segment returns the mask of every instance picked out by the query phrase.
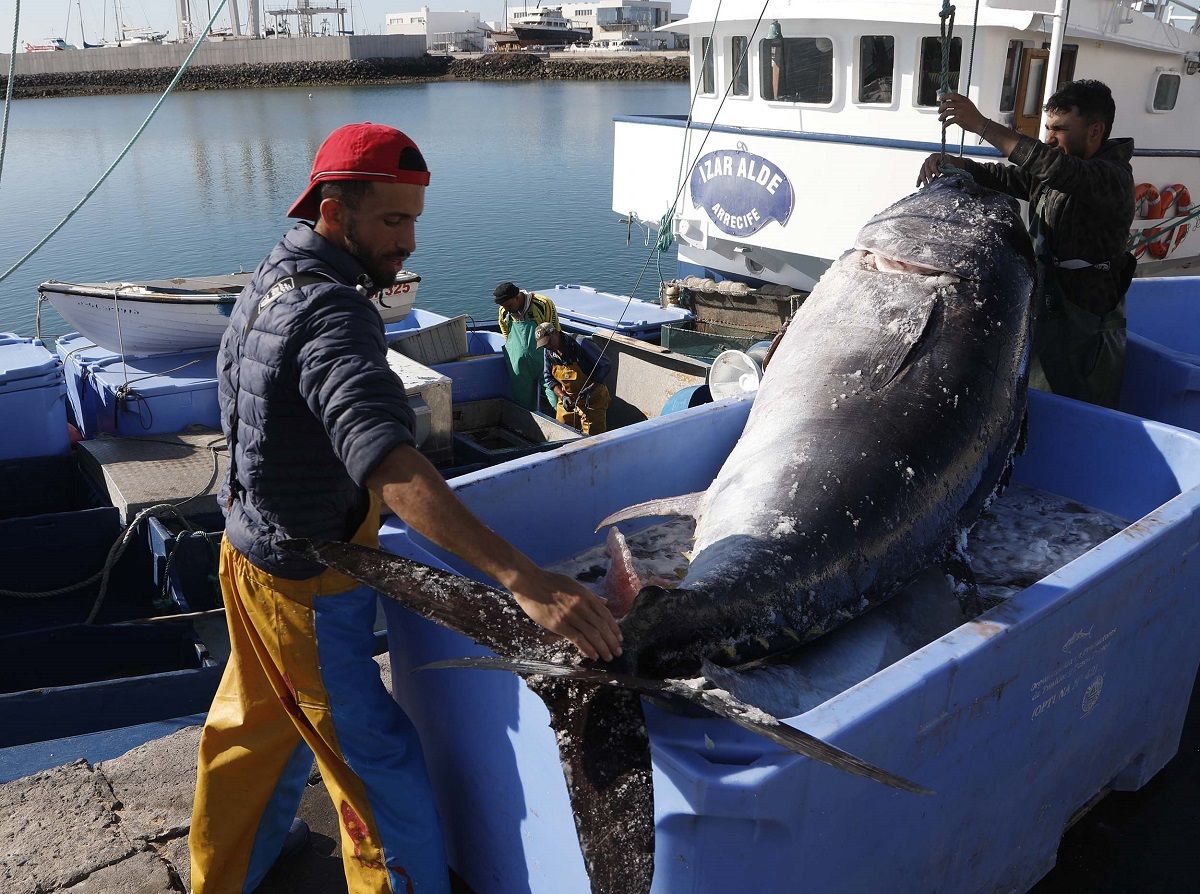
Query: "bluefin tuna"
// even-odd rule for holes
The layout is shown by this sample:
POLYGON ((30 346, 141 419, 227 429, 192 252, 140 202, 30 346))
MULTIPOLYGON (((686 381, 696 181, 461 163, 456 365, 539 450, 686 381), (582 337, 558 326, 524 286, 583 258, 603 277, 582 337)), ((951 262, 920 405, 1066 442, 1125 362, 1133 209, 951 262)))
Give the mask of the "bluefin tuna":
POLYGON ((691 566, 678 587, 644 586, 622 621, 624 654, 611 664, 585 661, 571 645, 529 621, 509 594, 417 563, 349 544, 295 542, 293 546, 495 651, 498 655, 439 664, 514 670, 546 702, 556 735, 593 894, 645 894, 653 877, 654 831, 650 754, 640 695, 717 714, 816 760, 918 794, 924 789, 784 724, 705 682, 705 667, 732 667, 791 650, 888 599, 930 564, 957 569, 963 535, 1006 479, 1024 421, 1034 280, 1032 248, 1013 201, 958 176, 940 179, 868 221, 853 248, 833 265, 798 311, 769 363, 742 436, 707 491, 630 507, 601 524, 649 516, 690 513, 698 522, 691 566))

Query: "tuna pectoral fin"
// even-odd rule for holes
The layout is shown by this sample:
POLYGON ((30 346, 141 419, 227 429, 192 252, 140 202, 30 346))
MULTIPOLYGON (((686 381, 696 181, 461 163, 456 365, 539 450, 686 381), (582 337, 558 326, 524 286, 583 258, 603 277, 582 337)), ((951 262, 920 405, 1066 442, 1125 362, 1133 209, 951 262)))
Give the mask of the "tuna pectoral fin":
POLYGON ((584 666, 567 666, 536 660, 478 657, 435 662, 422 667, 430 669, 447 667, 508 670, 525 676, 538 675, 598 686, 613 686, 662 699, 683 701, 725 718, 788 749, 845 772, 866 777, 889 786, 917 794, 933 794, 930 790, 875 766, 802 731, 786 725, 770 715, 740 701, 725 691, 699 689, 677 680, 661 681, 584 666))
POLYGON ((897 303, 888 308, 896 313, 885 321, 882 341, 872 357, 871 387, 878 392, 900 376, 919 357, 919 347, 931 328, 936 317, 939 303, 936 291, 932 290, 925 301, 897 303))
POLYGON ((608 516, 595 527, 597 532, 603 527, 636 518, 666 516, 697 518, 699 508, 706 491, 650 501, 627 507, 608 516))
POLYGON ((537 625, 523 612, 510 593, 462 576, 364 546, 341 542, 290 540, 280 543, 281 548, 323 564, 359 581, 426 618, 458 632, 501 654, 529 654, 566 641, 537 625))

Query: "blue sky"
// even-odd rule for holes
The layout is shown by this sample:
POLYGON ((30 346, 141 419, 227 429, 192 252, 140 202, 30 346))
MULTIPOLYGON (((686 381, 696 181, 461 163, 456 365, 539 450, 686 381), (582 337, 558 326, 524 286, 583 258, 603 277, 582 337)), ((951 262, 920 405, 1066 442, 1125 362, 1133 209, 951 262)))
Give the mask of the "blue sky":
MULTIPOLYGON (((81 7, 88 41, 94 42, 106 32, 110 38, 114 31, 112 11, 114 0, 22 0, 18 40, 37 44, 49 37, 65 36, 69 43, 80 45, 79 12, 81 7), (70 7, 70 30, 64 33, 70 7), (102 28, 102 15, 107 17, 107 29, 102 28)), ((340 0, 342 5, 353 11, 355 29, 361 33, 381 33, 386 13, 415 10, 426 4, 432 9, 479 11, 485 20, 503 20, 504 0, 400 0, 340 0)), ((121 0, 125 25, 148 26, 169 32, 174 39, 176 29, 175 0, 121 0)), ((0 0, 0 52, 7 53, 11 45, 15 1, 0 0)), ((192 0, 193 17, 200 20, 210 5, 215 8, 220 0, 192 0)), ((674 11, 685 12, 690 4, 690 0, 675 0, 674 11)), ((265 0, 264 6, 280 7, 291 4, 283 0, 265 0)), ((244 27, 248 0, 238 0, 244 27)), ((218 17, 218 26, 228 23, 227 13, 218 17)))

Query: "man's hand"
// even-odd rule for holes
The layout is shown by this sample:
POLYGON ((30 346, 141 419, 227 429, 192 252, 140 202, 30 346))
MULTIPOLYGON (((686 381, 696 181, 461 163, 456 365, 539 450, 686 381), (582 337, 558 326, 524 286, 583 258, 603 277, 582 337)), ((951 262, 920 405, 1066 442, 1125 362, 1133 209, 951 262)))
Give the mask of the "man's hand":
POLYGON ((965 131, 976 134, 981 134, 988 120, 968 98, 960 94, 954 93, 948 93, 943 96, 939 105, 939 120, 947 125, 958 125, 965 131))
POLYGON ((490 530, 465 507, 430 462, 413 447, 400 444, 385 457, 364 483, 381 496, 390 508, 414 530, 483 571, 513 593, 522 609, 538 624, 570 640, 588 657, 609 660, 620 654, 621 632, 605 603, 573 579, 541 570, 525 555, 490 530))
POLYGON ((609 661, 621 654, 621 634, 618 624, 603 601, 576 581, 564 575, 551 573, 533 566, 503 582, 529 617, 541 626, 569 640, 588 658, 609 661))
MULTIPOLYGON (((921 166, 916 186, 922 187, 943 174, 940 169, 943 159, 941 152, 930 154, 921 166)), ((945 165, 962 169, 963 165, 954 157, 947 155, 944 157, 945 165)))

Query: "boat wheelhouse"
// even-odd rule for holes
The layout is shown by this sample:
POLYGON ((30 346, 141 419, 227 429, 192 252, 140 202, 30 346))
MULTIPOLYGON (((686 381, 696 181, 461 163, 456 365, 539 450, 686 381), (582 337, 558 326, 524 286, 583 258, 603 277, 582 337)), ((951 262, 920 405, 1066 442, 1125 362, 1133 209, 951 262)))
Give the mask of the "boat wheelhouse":
MULTIPOLYGON (((613 210, 655 223, 674 206, 673 232, 678 242, 680 274, 808 289, 853 240, 864 220, 912 190, 922 159, 940 148, 937 100, 942 61, 938 3, 812 0, 801 7, 778 0, 731 9, 711 0, 695 0, 688 18, 671 26, 690 34, 693 107, 690 121, 684 116, 618 116, 615 131, 613 210)), ((1195 8, 1181 3, 1146 5, 1128 0, 1073 0, 1060 39, 1054 36, 1055 0, 980 0, 977 29, 972 28, 973 11, 961 3, 949 48, 950 85, 969 96, 985 115, 1037 138, 1048 85, 1079 78, 1099 78, 1111 87, 1117 107, 1113 136, 1135 136, 1134 175, 1142 199, 1132 235, 1163 233, 1139 257, 1139 276, 1173 272, 1198 264, 1200 225, 1164 231, 1191 209, 1189 188, 1200 190, 1200 43, 1195 8), (1050 51, 1057 38, 1062 52, 1050 51)), ((960 147, 964 155, 983 161, 1000 159, 997 151, 970 133, 960 147)), ((946 152, 959 153, 961 130, 950 128, 946 152)))

